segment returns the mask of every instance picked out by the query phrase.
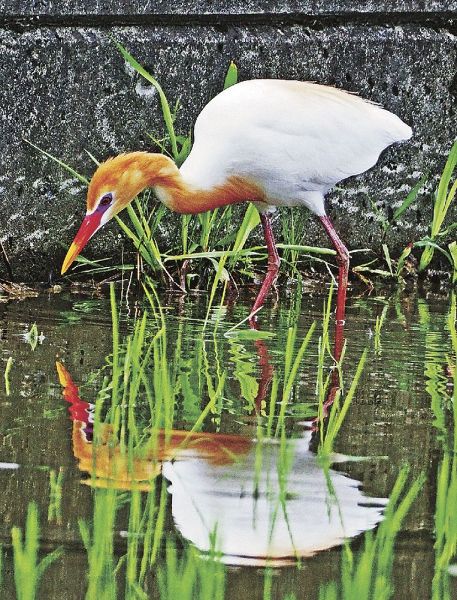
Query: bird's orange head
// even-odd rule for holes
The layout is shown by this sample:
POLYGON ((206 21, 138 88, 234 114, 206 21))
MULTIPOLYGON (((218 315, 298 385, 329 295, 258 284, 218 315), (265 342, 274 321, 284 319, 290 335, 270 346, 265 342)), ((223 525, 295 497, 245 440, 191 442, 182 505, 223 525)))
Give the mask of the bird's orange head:
POLYGON ((65 273, 93 235, 112 218, 124 208, 146 187, 151 186, 162 179, 170 176, 171 172, 176 169, 173 162, 162 155, 143 152, 135 152, 108 159, 98 167, 90 182, 87 195, 87 210, 83 221, 67 253, 62 266, 61 273, 65 273))

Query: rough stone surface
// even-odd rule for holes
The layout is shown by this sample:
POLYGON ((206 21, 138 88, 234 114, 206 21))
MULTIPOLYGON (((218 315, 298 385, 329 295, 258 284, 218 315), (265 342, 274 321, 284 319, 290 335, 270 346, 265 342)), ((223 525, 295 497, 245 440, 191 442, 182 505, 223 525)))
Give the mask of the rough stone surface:
MULTIPOLYGON (((329 211, 351 248, 379 245, 381 231, 369 199, 373 199, 386 215, 401 202, 412 185, 425 173, 439 173, 456 132, 456 39, 450 30, 417 24, 396 25, 341 22, 313 27, 297 23, 272 24, 244 23, 238 25, 153 25, 109 29, 161 82, 171 102, 181 97, 182 108, 176 127, 185 134, 206 102, 219 91, 230 59, 238 64, 241 79, 264 77, 308 79, 345 88, 384 105, 412 125, 415 133, 411 142, 388 150, 375 168, 363 176, 346 181, 329 199, 329 211)), ((1 132, 0 194, 2 209, 0 216, 0 237, 10 258, 16 279, 45 280, 51 270, 56 272, 83 213, 85 202, 83 186, 23 141, 24 137, 90 176, 93 167, 85 148, 101 159, 121 151, 152 148, 146 133, 164 131, 156 93, 126 66, 102 27, 40 26, 38 22, 25 28, 6 23, 0 34, 0 104, 1 132)), ((388 241, 395 255, 410 240, 425 235, 431 211, 431 194, 436 178, 400 225, 391 231, 388 241)), ((92 239, 87 256, 120 256, 121 238, 115 224, 92 239)), ((53 2, 32 3, 10 2, 7 13, 39 11, 56 14, 53 2)), ((385 10, 421 10, 422 2, 384 2, 385 10)), ((96 2, 97 13, 121 10, 125 2, 96 2)), ((317 227, 309 228, 305 243, 326 243, 317 227)), ((282 2, 292 10, 298 3, 316 11, 325 9, 326 2, 296 3, 282 2)), ((81 2, 64 2, 61 12, 90 10, 81 2)), ((456 3, 434 2, 426 5, 436 11, 450 10, 456 3)), ((335 2, 331 5, 342 11, 345 3, 335 2)), ((236 3, 221 2, 218 11, 236 3)), ((174 4, 165 2, 159 4, 172 11, 174 4)), ((261 3, 252 1, 245 5, 259 8, 261 3)), ((189 3, 197 10, 206 3, 189 3)), ((170 216, 169 224, 176 223, 175 217, 170 216)), ((160 243, 166 244, 166 233, 160 243)))
POLYGON ((97 0, 90 2, 86 0, 29 0, 0 0, 0 15, 51 15, 56 16, 75 15, 193 15, 236 14, 297 14, 324 15, 369 13, 374 14, 403 13, 449 13, 457 9, 457 2, 453 0, 351 0, 282 0, 148 0, 97 0))

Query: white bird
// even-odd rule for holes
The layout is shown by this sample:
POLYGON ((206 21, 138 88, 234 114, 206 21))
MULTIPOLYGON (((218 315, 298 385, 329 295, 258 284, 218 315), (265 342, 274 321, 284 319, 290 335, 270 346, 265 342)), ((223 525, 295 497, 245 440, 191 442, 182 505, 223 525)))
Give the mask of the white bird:
POLYGON ((409 139, 412 133, 411 128, 390 112, 353 94, 335 88, 308 82, 277 80, 249 80, 230 87, 219 94, 205 106, 196 121, 193 148, 180 169, 166 155, 141 152, 128 153, 109 159, 98 167, 89 185, 86 216, 64 260, 62 274, 66 271, 93 234, 132 200, 144 187, 152 187, 160 200, 171 209, 180 213, 199 213, 221 206, 246 201, 253 201, 260 212, 268 253, 268 271, 252 309, 252 315, 260 308, 278 273, 279 259, 271 227, 270 214, 277 206, 304 206, 317 215, 336 250, 339 267, 339 285, 336 319, 343 323, 349 262, 349 253, 325 212, 324 199, 326 194, 337 182, 365 171, 375 165, 381 152, 391 144, 409 139))

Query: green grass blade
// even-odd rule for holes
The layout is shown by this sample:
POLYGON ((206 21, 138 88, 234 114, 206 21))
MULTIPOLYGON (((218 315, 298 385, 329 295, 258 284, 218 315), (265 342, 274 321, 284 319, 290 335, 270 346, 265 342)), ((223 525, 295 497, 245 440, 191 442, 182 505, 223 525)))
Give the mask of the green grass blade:
POLYGON ((420 190, 426 182, 428 177, 427 175, 424 175, 418 182, 411 190, 408 194, 405 199, 402 203, 395 211, 392 218, 390 225, 394 224, 406 211, 416 199, 418 194, 420 190))
POLYGON ((176 159, 179 155, 179 151, 177 145, 177 141, 173 123, 173 119, 168 101, 164 92, 157 80, 139 63, 122 45, 113 38, 111 38, 117 48, 128 64, 132 67, 144 78, 150 83, 152 84, 159 94, 163 116, 170 139, 173 157, 176 159))
POLYGON ((260 222, 259 213, 253 204, 249 203, 242 222, 237 234, 232 250, 234 253, 230 258, 229 264, 233 266, 238 258, 238 254, 243 248, 251 232, 260 222))
POLYGON ((390 274, 393 276, 393 272, 392 263, 389 250, 387 244, 382 244, 382 247, 384 255, 387 265, 389 269, 390 274))
POLYGON ((453 265, 453 273, 452 282, 455 283, 457 282, 457 242, 455 241, 448 245, 449 253, 452 259, 453 265))
POLYGON ((449 184, 457 163, 457 141, 455 141, 452 147, 445 166, 439 183, 435 205, 434 216, 431 231, 431 236, 433 237, 438 233, 445 215, 445 209, 448 193, 449 184))
POLYGON ((24 138, 23 140, 41 153, 55 162, 66 170, 81 182, 87 185, 89 184, 89 180, 79 173, 74 169, 56 157, 42 149, 28 140, 24 138))
MULTIPOLYGON (((433 241, 438 235, 448 210, 457 190, 457 181, 455 181, 448 194, 451 178, 457 165, 457 141, 455 141, 452 147, 442 174, 439 183, 434 205, 433 218, 430 237, 433 241)), ((419 271, 423 271, 430 263, 434 255, 434 246, 428 245, 424 250, 421 256, 419 267, 419 271)))
MULTIPOLYGON (((148 249, 141 239, 116 215, 116 220, 121 228, 130 240, 131 239, 134 244, 135 248, 141 255, 149 265, 153 268, 157 266, 163 267, 160 257, 160 252, 159 255, 159 260, 148 251, 148 249)), ((133 207, 132 209, 133 213, 134 211, 133 207)))
POLYGON ((238 80, 238 70, 236 64, 232 61, 230 64, 225 77, 224 84, 224 90, 236 84, 238 80))

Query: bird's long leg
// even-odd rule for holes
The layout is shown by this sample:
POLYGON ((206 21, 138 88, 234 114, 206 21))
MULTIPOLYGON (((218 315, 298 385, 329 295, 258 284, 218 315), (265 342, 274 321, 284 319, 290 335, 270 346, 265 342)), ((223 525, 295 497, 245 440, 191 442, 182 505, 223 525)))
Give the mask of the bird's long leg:
POLYGON ((338 285, 336 315, 335 340, 334 347, 334 357, 337 362, 340 360, 344 342, 344 335, 345 313, 349 265, 349 252, 339 237, 329 217, 325 215, 319 217, 323 226, 337 253, 337 260, 339 268, 338 285))
POLYGON ((271 225, 270 216, 266 213, 261 213, 260 216, 261 221, 268 253, 268 268, 267 273, 257 296, 251 312, 251 316, 263 305, 265 298, 276 279, 279 271, 280 259, 276 249, 276 245, 271 225))

